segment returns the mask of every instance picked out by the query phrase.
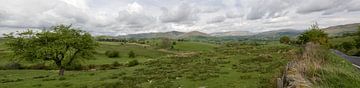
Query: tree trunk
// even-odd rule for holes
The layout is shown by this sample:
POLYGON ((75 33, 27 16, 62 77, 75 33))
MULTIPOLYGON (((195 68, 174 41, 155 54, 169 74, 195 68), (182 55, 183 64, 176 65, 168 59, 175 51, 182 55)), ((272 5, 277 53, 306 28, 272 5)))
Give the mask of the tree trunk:
POLYGON ((64 74, 65 68, 64 67, 60 67, 59 72, 59 76, 63 76, 64 74))

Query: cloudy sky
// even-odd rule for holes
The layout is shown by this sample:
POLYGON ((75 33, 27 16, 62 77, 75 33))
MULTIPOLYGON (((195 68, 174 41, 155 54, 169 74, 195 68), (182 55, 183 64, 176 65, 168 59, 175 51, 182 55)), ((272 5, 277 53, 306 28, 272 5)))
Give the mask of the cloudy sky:
POLYGON ((34 29, 44 28, 55 25, 62 24, 72 24, 76 27, 87 31, 97 35, 121 35, 137 33, 155 32, 178 31, 188 32, 189 31, 199 31, 207 33, 233 31, 245 31, 258 32, 283 29, 305 29, 316 21, 322 27, 326 27, 336 25, 360 22, 360 0, 0 0, 0 33, 6 33, 25 29, 29 28, 34 29))

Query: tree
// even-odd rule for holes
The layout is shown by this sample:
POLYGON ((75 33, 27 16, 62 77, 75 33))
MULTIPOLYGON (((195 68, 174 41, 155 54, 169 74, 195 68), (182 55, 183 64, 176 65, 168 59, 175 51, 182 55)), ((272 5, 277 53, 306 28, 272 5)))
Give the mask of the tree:
POLYGON ((160 48, 167 49, 172 48, 170 47, 174 44, 170 41, 172 40, 168 38, 161 38, 161 43, 160 48))
POLYGON ((290 38, 287 36, 282 36, 280 39, 280 43, 287 44, 291 43, 290 42, 290 38))
POLYGON ((94 38, 88 33, 77 29, 71 28, 71 25, 65 26, 67 25, 60 25, 49 28, 49 30, 43 30, 40 32, 34 32, 30 30, 23 32, 17 32, 16 34, 12 33, 4 35, 7 40, 6 45, 8 45, 13 52, 15 58, 20 59, 24 59, 28 61, 50 61, 54 62, 59 69, 59 75, 62 76, 64 75, 65 68, 72 65, 77 61, 85 59, 93 58, 94 48, 98 45, 94 38))
POLYGON ((128 53, 130 59, 131 58, 135 58, 136 56, 134 52, 132 51, 131 51, 128 53))
POLYGON ((304 43, 310 42, 317 43, 323 45, 327 44, 329 37, 328 39, 328 34, 327 34, 322 30, 319 28, 317 24, 313 24, 315 25, 311 25, 311 28, 310 26, 309 30, 306 31, 299 36, 298 39, 301 44, 306 44, 304 43))

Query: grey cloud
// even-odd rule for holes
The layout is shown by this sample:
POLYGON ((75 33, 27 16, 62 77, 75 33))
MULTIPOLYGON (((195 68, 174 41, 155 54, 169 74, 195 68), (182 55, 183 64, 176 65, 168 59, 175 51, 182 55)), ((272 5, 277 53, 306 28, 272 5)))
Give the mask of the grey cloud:
POLYGON ((224 22, 226 20, 224 16, 216 16, 218 17, 214 17, 208 21, 206 22, 209 24, 213 23, 217 23, 224 22))
POLYGON ((173 10, 170 10, 166 8, 162 8, 163 14, 159 17, 162 22, 166 23, 170 22, 171 24, 171 22, 176 23, 183 23, 187 24, 192 23, 197 20, 198 20, 197 13, 198 15, 198 9, 192 7, 191 8, 189 4, 183 3, 181 4, 173 10))
POLYGON ((288 2, 286 2, 279 0, 258 0, 254 1, 246 4, 248 4, 247 6, 250 10, 247 15, 246 18, 249 20, 254 20, 263 18, 267 18, 278 17, 282 15, 283 15, 285 9, 286 10, 290 6, 288 2))
POLYGON ((0 0, 0 33, 7 32, 13 30, 17 30, 29 28, 40 28, 47 27, 59 24, 71 24, 97 35, 105 34, 108 35, 120 35, 136 33, 149 32, 180 31, 192 31, 194 30, 210 32, 225 31, 258 31, 271 30, 279 28, 296 28, 298 29, 305 28, 313 22, 317 21, 327 26, 334 25, 339 22, 345 23, 360 22, 360 0, 167 0, 163 1, 153 0, 109 0, 105 1, 91 0, 15 0, 0 0), (319 14, 310 14, 315 12, 319 12, 319 14), (134 3, 139 4, 134 7, 134 3), (133 9, 129 9, 129 7, 133 6, 133 9))
POLYGON ((237 13, 233 11, 229 11, 231 12, 226 12, 225 15, 227 18, 236 18, 243 17, 243 14, 237 13))
POLYGON ((308 0, 301 2, 301 6, 300 4, 297 10, 297 13, 304 14, 306 14, 316 12, 323 12, 324 15, 330 15, 335 13, 347 11, 351 12, 356 11, 360 11, 360 1, 358 0, 308 0))
POLYGON ((125 11, 121 11, 120 13, 119 11, 119 15, 118 18, 117 18, 119 22, 125 24, 129 26, 127 27, 134 28, 141 28, 148 25, 156 22, 156 19, 154 17, 148 16, 142 13, 137 13, 131 14, 125 11))

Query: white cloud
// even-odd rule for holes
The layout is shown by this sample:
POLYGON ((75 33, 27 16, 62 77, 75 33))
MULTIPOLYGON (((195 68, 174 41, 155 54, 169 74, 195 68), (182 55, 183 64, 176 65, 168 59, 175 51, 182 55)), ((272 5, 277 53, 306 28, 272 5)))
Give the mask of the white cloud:
POLYGON ((136 33, 174 31, 193 31, 195 30, 209 33, 213 32, 236 31, 250 31, 255 32, 282 29, 284 28, 299 29, 305 29, 311 24, 316 21, 323 27, 341 24, 360 22, 360 0, 270 0, 168 0, 164 1, 154 0, 50 0, 0 0, 0 33, 4 33, 29 28, 40 28, 47 27, 59 24, 70 24, 97 35, 105 34, 108 35, 120 35, 136 33))

